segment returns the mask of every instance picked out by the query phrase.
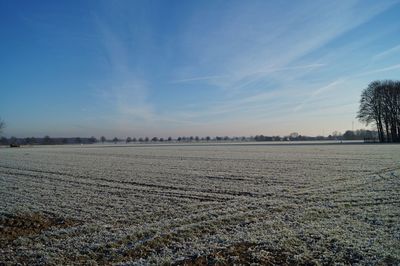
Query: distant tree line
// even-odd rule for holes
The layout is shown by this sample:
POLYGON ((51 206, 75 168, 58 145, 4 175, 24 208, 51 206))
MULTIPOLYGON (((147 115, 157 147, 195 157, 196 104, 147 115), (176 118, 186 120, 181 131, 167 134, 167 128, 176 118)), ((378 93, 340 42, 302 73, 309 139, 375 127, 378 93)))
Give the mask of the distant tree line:
POLYGON ((400 142, 400 81, 385 80, 381 81, 374 81, 369 84, 367 88, 362 91, 359 110, 357 117, 360 121, 366 124, 371 124, 375 125, 378 132, 378 137, 380 142, 400 142))
POLYGON ((107 142, 116 144, 123 141, 126 143, 143 143, 166 142, 180 142, 184 143, 199 142, 232 142, 255 141, 259 142, 268 141, 298 141, 333 140, 363 140, 367 138, 370 139, 378 138, 378 131, 365 130, 361 129, 353 131, 348 130, 343 134, 338 132, 334 132, 328 136, 317 136, 315 137, 302 135, 295 132, 292 133, 287 136, 271 136, 259 135, 247 137, 243 136, 239 137, 219 136, 212 137, 208 136, 207 137, 189 136, 190 137, 183 136, 175 138, 170 137, 166 138, 160 137, 128 137, 124 140, 117 137, 108 140, 106 137, 102 136, 98 139, 94 137, 86 138, 77 137, 73 138, 52 138, 48 136, 41 138, 30 137, 26 138, 20 138, 12 137, 8 138, 2 137, 0 139, 0 145, 8 145, 12 144, 25 145, 53 145, 76 144, 91 144, 99 142, 103 143, 107 142))
POLYGON ((50 138, 52 137, 46 135, 42 138, 29 137, 25 138, 17 138, 13 136, 9 138, 1 137, 0 140, 0 144, 3 145, 9 145, 13 144, 24 145, 52 145, 73 144, 92 144, 97 142, 97 139, 93 136, 89 138, 82 138, 78 137, 74 138, 50 138))
MULTIPOLYGON (((125 143, 138 142, 208 142, 212 141, 216 142, 233 141, 299 141, 322 140, 356 140, 377 139, 381 142, 400 142, 400 81, 383 80, 385 81, 374 81, 369 84, 367 88, 362 91, 359 110, 357 117, 360 121, 366 124, 372 124, 376 127, 376 131, 372 130, 348 130, 343 134, 335 132, 328 136, 319 136, 313 137, 301 135, 296 132, 291 133, 287 136, 269 136, 259 135, 248 137, 243 136, 239 137, 219 136, 212 137, 208 136, 204 137, 194 136, 180 136, 175 139, 171 137, 166 138, 158 137, 126 137, 125 143)), ((0 137, 0 144, 5 145, 9 145, 13 144, 20 145, 27 145, 40 144, 44 145, 59 144, 92 144, 99 141, 94 137, 86 138, 77 137, 73 138, 52 138, 48 136, 41 138, 30 137, 26 138, 20 138, 12 137, 8 138, 0 137)), ((102 135, 99 139, 101 143, 108 142, 117 143, 121 141, 118 137, 108 140, 102 135)), ((4 131, 5 124, 0 118, 0 133, 4 131)))
POLYGON ((287 136, 282 137, 280 136, 270 136, 258 135, 248 138, 252 141, 308 141, 331 140, 363 140, 367 138, 372 138, 370 139, 377 138, 378 133, 376 132, 378 131, 360 129, 358 130, 348 130, 343 134, 336 131, 331 134, 327 136, 307 136, 299 134, 296 131, 287 136))
MULTIPOLYGON (((398 82, 385 82, 381 83, 372 83, 363 93, 359 115, 361 121, 376 122, 378 126, 382 122, 382 126, 378 127, 378 131, 360 129, 355 131, 348 130, 343 134, 336 131, 327 137, 323 136, 309 137, 311 136, 305 136, 295 132, 283 137, 279 136, 269 136, 259 135, 248 137, 243 136, 239 137, 219 136, 212 137, 208 136, 204 137, 194 136, 181 136, 174 139, 171 137, 166 138, 158 137, 126 137, 125 143, 138 142, 208 142, 245 141, 301 141, 324 140, 353 140, 378 139, 382 141, 398 141, 399 137, 399 121, 394 121, 400 112, 398 110, 399 106, 394 104, 388 106, 384 108, 382 106, 381 118, 377 117, 375 121, 370 118, 366 119, 367 111, 372 105, 366 101, 371 99, 366 97, 376 90, 386 94, 399 96, 394 92, 398 92, 398 82), (385 110, 395 111, 388 114, 384 113, 385 110)), ((47 135, 42 138, 29 137, 25 138, 20 138, 12 137, 8 138, 0 137, 0 145, 30 145, 77 144, 92 144, 98 142, 97 138, 93 136, 89 138, 83 138, 79 137, 71 138, 52 138, 47 135)), ((101 143, 108 142, 117 143, 121 141, 118 137, 108 140, 102 135, 99 139, 101 143)), ((6 124, 0 119, 0 132, 1 134, 6 124)), ((387 100, 388 95, 382 98, 387 100)))

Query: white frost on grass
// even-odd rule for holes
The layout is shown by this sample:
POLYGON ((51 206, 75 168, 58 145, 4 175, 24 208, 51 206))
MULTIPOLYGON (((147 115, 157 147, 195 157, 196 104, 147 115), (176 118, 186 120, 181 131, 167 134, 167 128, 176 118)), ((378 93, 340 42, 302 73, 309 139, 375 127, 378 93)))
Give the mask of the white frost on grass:
POLYGON ((52 227, 35 234, 20 236, 10 242, 3 243, 0 261, 7 263, 19 262, 57 264, 91 262, 96 263, 129 264, 179 263, 186 259, 207 256, 211 263, 276 262, 280 255, 288 264, 308 262, 327 264, 334 263, 399 263, 400 259, 400 198, 400 147, 396 145, 277 145, 265 146, 255 145, 131 146, 120 147, 72 146, 36 147, 16 149, 0 149, 0 214, 29 213, 42 213, 79 221, 68 227, 52 227), (247 247, 236 255, 228 252, 244 242, 247 247))

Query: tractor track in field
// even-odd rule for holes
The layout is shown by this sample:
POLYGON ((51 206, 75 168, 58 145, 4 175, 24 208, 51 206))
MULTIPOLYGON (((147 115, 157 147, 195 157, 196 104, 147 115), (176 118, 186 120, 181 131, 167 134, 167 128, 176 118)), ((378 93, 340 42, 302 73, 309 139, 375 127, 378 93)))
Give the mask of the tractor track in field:
POLYGON ((0 261, 7 265, 26 264, 64 265, 69 264, 132 265, 207 265, 278 264, 282 265, 317 264, 400 264, 400 228, 396 218, 400 216, 400 181, 399 177, 400 151, 398 146, 382 145, 370 145, 232 146, 174 146, 165 147, 144 147, 128 149, 116 147, 49 147, 14 149, 0 149, 0 216, 4 215, 5 232, 12 237, 1 245, 0 261))

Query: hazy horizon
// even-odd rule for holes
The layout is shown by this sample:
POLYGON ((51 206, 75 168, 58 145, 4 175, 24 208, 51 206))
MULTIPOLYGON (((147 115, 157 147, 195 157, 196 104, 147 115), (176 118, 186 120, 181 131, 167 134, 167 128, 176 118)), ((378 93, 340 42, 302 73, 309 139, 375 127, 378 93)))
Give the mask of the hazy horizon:
MULTIPOLYGON (((330 133, 323 135, 308 135, 302 134, 296 131, 285 134, 279 135, 267 135, 262 133, 258 134, 244 135, 175 135, 177 136, 169 135, 156 135, 152 134, 144 135, 128 135, 124 136, 112 135, 104 135, 100 134, 94 135, 84 135, 66 136, 58 135, 52 136, 48 134, 41 136, 17 136, 13 135, 11 136, 7 136, 4 134, 0 137, 4 137, 22 139, 31 138, 42 139, 46 137, 50 137, 52 139, 61 139, 65 138, 70 139, 80 138, 85 139, 90 139, 91 137, 95 137, 97 142, 101 142, 100 138, 105 137, 107 142, 113 142, 114 137, 118 138, 118 141, 126 141, 126 138, 136 138, 136 140, 132 142, 138 141, 141 138, 150 138, 146 141, 153 142, 152 137, 163 138, 163 141, 167 141, 170 136, 174 141, 180 138, 199 137, 199 139, 209 137, 213 140, 218 137, 225 137, 234 138, 240 138, 244 137, 248 140, 257 136, 272 137, 279 137, 283 138, 288 137, 293 133, 298 133, 302 137, 311 137, 309 138, 323 137, 327 138, 330 136, 335 137, 330 133)), ((335 132, 341 135, 336 137, 340 137, 346 132, 339 132, 335 132)), ((182 140, 183 142, 188 141, 196 141, 187 139, 186 140, 182 140)), ((310 141, 321 141, 317 139, 309 140, 310 141)), ((324 139, 327 140, 334 140, 332 139, 324 139)), ((374 132, 378 131, 372 129, 374 132)), ((358 141, 360 139, 354 139, 358 141)), ((280 141, 279 139, 275 141, 280 141)), ((355 129, 354 131, 359 130, 355 129)))
POLYGON ((321 1, 64 1, 0 1, 0 68, 1 78, 0 117, 7 125, 2 135, 19 137, 42 136, 60 137, 93 136, 121 137, 216 136, 287 135, 293 132, 311 136, 326 135, 351 129, 367 128, 355 119, 359 104, 360 93, 371 81, 379 79, 400 79, 400 1, 321 1))

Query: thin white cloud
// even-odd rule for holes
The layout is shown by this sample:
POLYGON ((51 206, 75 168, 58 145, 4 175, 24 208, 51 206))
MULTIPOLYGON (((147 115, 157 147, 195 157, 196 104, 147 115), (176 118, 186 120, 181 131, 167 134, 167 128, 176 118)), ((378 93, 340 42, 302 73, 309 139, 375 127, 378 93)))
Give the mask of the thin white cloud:
MULTIPOLYGON (((296 66, 280 67, 269 67, 259 71, 257 71, 250 73, 244 74, 244 76, 251 76, 259 74, 264 74, 276 72, 286 71, 290 70, 307 69, 312 69, 322 67, 326 65, 317 63, 316 64, 300 65, 296 66)), ((180 83, 196 81, 208 80, 212 80, 230 77, 231 75, 225 74, 227 75, 216 75, 202 76, 183 79, 180 79, 176 80, 170 82, 172 83, 180 83)))
POLYGON ((149 90, 145 80, 138 78, 129 63, 128 58, 129 53, 128 49, 124 43, 115 32, 113 32, 106 22, 97 18, 96 20, 99 31, 100 32, 108 61, 110 72, 110 77, 102 86, 101 93, 104 101, 105 100, 114 107, 113 111, 118 113, 121 120, 125 122, 128 117, 132 120, 138 119, 142 122, 152 122, 156 116, 154 110, 154 106, 150 103, 148 98, 149 90))
POLYGON ((203 76, 188 78, 184 79, 180 79, 169 82, 171 83, 180 83, 196 81, 208 80, 222 78, 229 76, 227 75, 211 75, 209 76, 203 76))
POLYGON ((400 44, 396 46, 395 46, 380 53, 375 55, 373 58, 373 60, 378 60, 386 57, 393 54, 393 53, 397 53, 400 52, 400 44))
POLYGON ((317 64, 300 65, 296 66, 280 67, 272 67, 265 69, 261 71, 254 72, 253 74, 262 73, 268 73, 284 71, 291 70, 306 69, 310 69, 319 68, 325 66, 325 64, 319 64, 315 63, 317 64))
POLYGON ((309 97, 308 97, 299 104, 292 110, 295 112, 297 112, 303 109, 305 105, 311 101, 315 98, 336 88, 338 84, 344 83, 343 82, 347 79, 341 78, 331 82, 325 86, 324 86, 312 91, 309 97))
POLYGON ((312 98, 313 97, 320 95, 329 91, 335 88, 336 86, 337 85, 344 82, 346 80, 342 78, 337 80, 336 80, 332 82, 325 86, 313 91, 311 94, 312 98))
POLYGON ((169 114, 178 119, 197 121, 203 121, 203 123, 209 123, 215 120, 221 121, 222 116, 235 117, 251 114, 252 118, 257 114, 266 112, 270 112, 282 109, 286 109, 290 107, 289 98, 291 97, 295 97, 296 91, 287 89, 289 90, 276 90, 267 92, 263 92, 258 94, 236 99, 215 101, 206 108, 200 104, 195 105, 185 106, 180 110, 179 110, 169 114))
POLYGON ((376 69, 360 73, 356 75, 355 76, 355 77, 359 77, 374 74, 384 72, 400 69, 400 64, 395 64, 397 65, 394 65, 387 67, 376 69))

